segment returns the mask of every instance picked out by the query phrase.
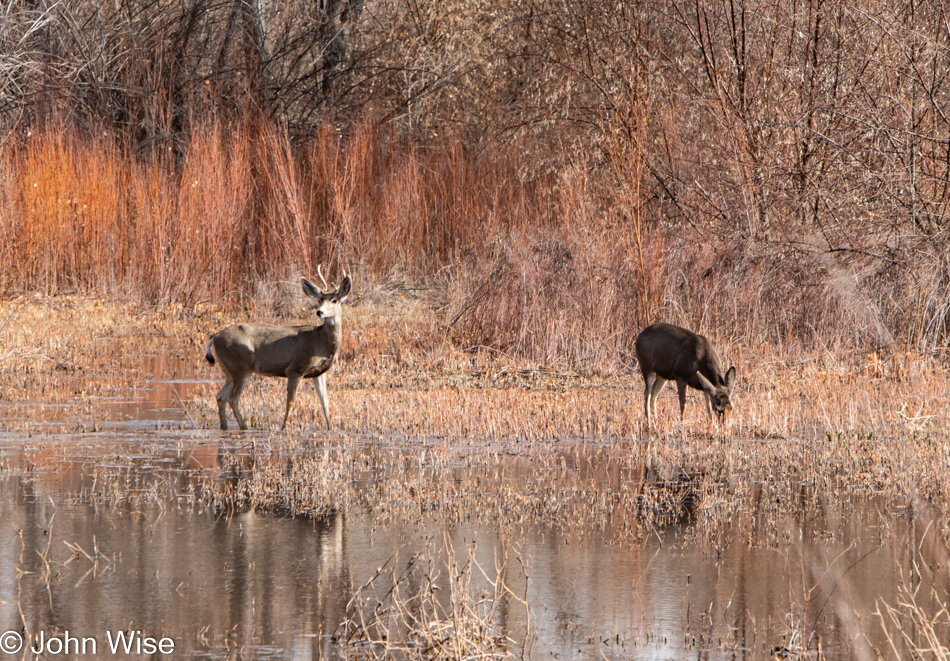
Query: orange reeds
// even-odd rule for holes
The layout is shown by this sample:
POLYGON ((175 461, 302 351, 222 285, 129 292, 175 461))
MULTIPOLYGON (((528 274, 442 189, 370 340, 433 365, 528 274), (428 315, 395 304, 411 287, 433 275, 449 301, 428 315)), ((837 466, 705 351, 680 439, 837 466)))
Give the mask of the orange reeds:
POLYGON ((538 202, 541 186, 517 182, 514 164, 473 154, 457 141, 429 151, 366 120, 344 137, 329 122, 311 138, 296 140, 270 121, 250 119, 227 127, 213 121, 193 131, 179 156, 169 150, 140 154, 110 134, 83 137, 74 129, 47 130, 18 137, 0 147, 0 200, 0 258, 0 286, 4 293, 84 291, 144 301, 195 301, 232 298, 253 292, 260 281, 280 279, 297 272, 311 273, 318 263, 382 274, 408 270, 418 275, 433 274, 466 250, 483 250, 506 227, 547 222, 548 212, 538 202))

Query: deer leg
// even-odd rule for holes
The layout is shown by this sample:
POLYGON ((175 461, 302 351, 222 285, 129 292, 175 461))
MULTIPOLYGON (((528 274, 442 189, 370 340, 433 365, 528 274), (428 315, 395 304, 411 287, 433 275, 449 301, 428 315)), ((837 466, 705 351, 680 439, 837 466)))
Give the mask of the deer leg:
POLYGON ((667 382, 667 380, 655 375, 651 393, 652 416, 655 422, 657 416, 657 403, 659 396, 659 394, 667 382))
POLYGON ((681 415, 681 419, 683 419, 685 415, 686 395, 686 389, 687 385, 685 380, 677 379, 676 381, 677 385, 679 402, 680 406, 681 415))
POLYGON ((318 393, 325 417, 328 430, 331 428, 327 396, 326 381, 326 372, 318 376, 315 381, 316 388, 318 393))
POLYGON ((226 413, 226 409, 233 382, 228 378, 220 390, 216 397, 218 405, 218 410, 221 430, 226 430, 228 426, 226 413))
POLYGON ((245 387, 249 379, 249 375, 245 375, 240 380, 236 380, 232 386, 228 401, 238 423, 239 429, 244 430, 248 429, 246 422, 240 410, 239 401, 245 387))
POLYGON ((644 410, 648 425, 651 423, 651 407, 652 389, 654 381, 657 378, 655 373, 646 373, 644 376, 645 385, 644 396, 644 410))
POLYGON ((299 375, 295 376, 288 376, 287 389, 287 397, 285 414, 281 428, 282 432, 285 428, 301 378, 299 375))

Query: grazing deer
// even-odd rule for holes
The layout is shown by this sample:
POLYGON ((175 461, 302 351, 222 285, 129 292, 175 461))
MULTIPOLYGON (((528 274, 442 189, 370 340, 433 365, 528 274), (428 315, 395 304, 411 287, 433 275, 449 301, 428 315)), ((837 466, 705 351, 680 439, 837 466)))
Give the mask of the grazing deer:
MULTIPOLYGON (((319 303, 316 315, 324 320, 320 326, 284 326, 264 324, 236 324, 227 327, 211 337, 206 344, 206 359, 211 365, 218 364, 225 378, 225 383, 217 395, 218 409, 221 429, 227 429, 226 406, 230 405, 240 429, 245 430, 247 426, 239 407, 239 400, 249 378, 253 374, 287 378, 286 408, 281 430, 285 428, 298 386, 302 378, 314 378, 329 430, 330 423, 326 386, 326 373, 334 363, 342 336, 341 324, 342 302, 350 292, 351 278, 346 274, 336 291, 323 291, 305 278, 300 278, 304 293, 319 303)), ((318 273, 326 289, 327 285, 318 266, 318 273)))
POLYGON ((732 410, 731 394, 736 378, 736 367, 732 367, 723 375, 718 355, 707 338, 680 327, 665 323, 657 323, 646 328, 638 336, 635 342, 635 350, 645 383, 645 412, 648 424, 656 419, 656 402, 660 391, 666 382, 676 380, 682 417, 684 413, 686 400, 686 385, 704 392, 708 413, 711 418, 714 411, 722 423, 726 412, 732 410))

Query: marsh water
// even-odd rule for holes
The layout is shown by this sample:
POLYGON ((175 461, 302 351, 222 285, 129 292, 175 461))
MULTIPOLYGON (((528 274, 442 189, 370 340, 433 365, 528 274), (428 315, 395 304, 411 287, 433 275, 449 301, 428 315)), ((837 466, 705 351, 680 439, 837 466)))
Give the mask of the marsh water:
MULTIPOLYGON (((33 647, 45 658, 118 658, 311 659, 358 655, 359 649, 341 649, 337 635, 355 590, 388 566, 400 571, 419 554, 477 560, 475 583, 503 579, 511 594, 490 613, 492 625, 508 639, 513 656, 536 659, 754 659, 785 655, 867 660, 892 655, 879 612, 911 590, 922 604, 937 609, 933 596, 947 594, 947 554, 937 530, 944 525, 909 507, 887 509, 867 500, 828 507, 816 520, 791 516, 779 523, 775 544, 754 545, 743 539, 695 537, 690 520, 682 521, 632 541, 603 528, 579 532, 540 522, 515 528, 464 515, 448 524, 420 517, 405 520, 357 507, 337 509, 317 516, 290 516, 279 511, 221 510, 195 495, 210 484, 228 490, 237 465, 251 471, 265 432, 223 433, 196 422, 181 403, 207 383, 187 378, 159 377, 141 389, 107 403, 112 413, 96 423, 64 417, 58 426, 56 409, 20 407, 10 416, 43 416, 53 423, 0 434, 0 633, 0 658, 33 658, 33 647), (18 636, 24 648, 12 653, 18 636)), ((342 441, 347 451, 400 452, 432 441, 354 437, 342 441)), ((436 561, 430 573, 442 599, 451 599, 450 570, 436 561)), ((325 437, 315 434, 292 452, 320 454, 325 437)), ((499 456, 499 463, 529 461, 513 453, 499 456)), ((363 475, 353 480, 387 480, 387 474, 363 475)), ((452 467, 454 477, 468 470, 463 460, 452 467)))

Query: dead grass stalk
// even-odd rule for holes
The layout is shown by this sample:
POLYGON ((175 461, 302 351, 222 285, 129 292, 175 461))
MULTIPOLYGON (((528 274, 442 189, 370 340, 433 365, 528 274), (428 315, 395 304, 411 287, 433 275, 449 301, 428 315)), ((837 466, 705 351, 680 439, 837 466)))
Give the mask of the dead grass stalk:
POLYGON ((460 563, 452 542, 444 537, 439 553, 434 551, 431 544, 425 552, 415 554, 404 564, 395 555, 364 584, 355 589, 346 609, 346 615, 334 634, 334 640, 347 658, 390 659, 448 659, 461 660, 514 658, 515 641, 507 636, 500 613, 518 602, 527 612, 527 601, 509 589, 502 569, 507 559, 496 566, 494 576, 490 576, 475 558, 474 544, 467 550, 468 559, 460 563))

